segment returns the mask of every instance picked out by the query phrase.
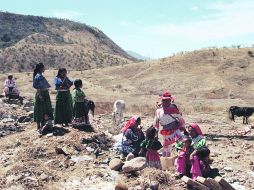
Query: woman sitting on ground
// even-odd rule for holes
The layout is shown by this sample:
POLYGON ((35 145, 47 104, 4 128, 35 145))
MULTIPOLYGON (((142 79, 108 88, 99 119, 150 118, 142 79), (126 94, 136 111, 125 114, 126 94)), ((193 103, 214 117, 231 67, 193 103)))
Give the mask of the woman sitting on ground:
POLYGON ((17 89, 15 79, 14 81, 13 76, 11 73, 9 76, 8 74, 8 78, 5 80, 4 84, 4 88, 3 92, 5 96, 7 96, 11 94, 15 96, 19 96, 19 90, 17 89))
POLYGON ((141 127, 139 126, 141 123, 141 118, 137 116, 135 116, 129 119, 129 120, 122 129, 121 131, 123 134, 122 144, 122 148, 121 152, 123 156, 126 156, 131 153, 132 154, 137 157, 140 151, 140 146, 141 142, 145 139, 144 134, 142 131, 141 127))

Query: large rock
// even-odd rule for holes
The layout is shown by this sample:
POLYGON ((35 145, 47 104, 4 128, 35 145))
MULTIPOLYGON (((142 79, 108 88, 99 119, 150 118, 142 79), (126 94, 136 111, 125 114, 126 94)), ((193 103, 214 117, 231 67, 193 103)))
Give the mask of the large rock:
POLYGON ((113 158, 109 163, 109 167, 111 170, 115 170, 116 171, 120 170, 120 169, 123 165, 125 163, 121 162, 123 161, 117 158, 113 158))
POLYGON ((122 168, 123 171, 127 173, 129 172, 138 171, 144 169, 146 165, 146 159, 143 157, 136 157, 129 161, 126 161, 122 168))

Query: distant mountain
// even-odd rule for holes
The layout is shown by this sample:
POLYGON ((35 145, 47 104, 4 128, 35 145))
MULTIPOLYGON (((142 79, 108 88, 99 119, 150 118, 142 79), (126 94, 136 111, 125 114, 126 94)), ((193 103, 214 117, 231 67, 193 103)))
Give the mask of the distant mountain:
POLYGON ((101 31, 94 27, 79 23, 63 19, 49 18, 35 16, 15 14, 4 12, 0 12, 0 71, 26 71, 30 70, 34 67, 35 63, 42 62, 49 68, 65 67, 69 69, 87 69, 99 67, 104 67, 114 65, 125 64, 133 61, 137 61, 137 59, 129 55, 109 38, 101 31))
POLYGON ((150 60, 150 58, 139 54, 133 51, 127 50, 126 52, 131 56, 137 59, 142 60, 150 60))

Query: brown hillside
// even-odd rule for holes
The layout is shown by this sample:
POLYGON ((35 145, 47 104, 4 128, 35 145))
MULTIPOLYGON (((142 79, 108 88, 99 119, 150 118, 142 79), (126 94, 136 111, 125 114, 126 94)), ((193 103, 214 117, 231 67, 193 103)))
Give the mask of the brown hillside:
POLYGON ((28 71, 32 69, 35 63, 41 61, 51 68, 57 68, 60 66, 64 66, 70 69, 83 70, 98 67, 103 67, 107 66, 125 64, 131 61, 136 61, 136 59, 130 56, 110 39, 101 31, 94 27, 83 24, 62 19, 48 18, 22 15, 0 12, 0 70, 5 71, 28 71))
MULTIPOLYGON (((177 97, 176 102, 184 112, 189 113, 199 111, 209 112, 218 110, 225 111, 231 105, 253 105, 253 95, 254 87, 253 82, 254 62, 254 58, 250 56, 248 52, 254 51, 253 48, 244 48, 242 49, 229 49, 207 50, 196 51, 149 62, 135 63, 119 66, 95 69, 84 71, 70 71, 69 76, 74 79, 79 78, 84 80, 84 87, 87 95, 103 105, 112 107, 113 101, 120 98, 126 100, 129 112, 148 113, 152 112, 159 93, 166 89, 170 90, 171 93, 177 97)), ((17 78, 17 83, 24 95, 33 96, 32 85, 27 85, 27 76, 30 83, 32 83, 31 74, 30 73, 14 74, 17 78)), ((46 71, 45 75, 51 83, 57 72, 58 71, 46 71)), ((2 82, 7 75, 1 75, 0 79, 2 82)))

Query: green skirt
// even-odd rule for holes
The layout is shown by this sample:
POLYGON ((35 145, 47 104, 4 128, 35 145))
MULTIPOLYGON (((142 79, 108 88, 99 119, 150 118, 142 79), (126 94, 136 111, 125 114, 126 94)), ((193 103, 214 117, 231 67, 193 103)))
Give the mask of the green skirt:
POLYGON ((76 102, 74 103, 73 116, 75 118, 80 118, 86 116, 88 113, 88 109, 87 102, 76 102))
POLYGON ((72 100, 71 96, 70 91, 58 91, 56 97, 56 104, 54 114, 54 123, 57 124, 66 124, 71 123, 72 119, 73 106, 72 105, 72 100))
POLYGON ((53 114, 51 102, 50 98, 49 93, 46 89, 45 91, 38 92, 37 91, 35 96, 34 111, 34 121, 37 122, 43 122, 44 120, 44 115, 47 114, 52 120, 53 118, 53 114), (39 95, 43 96, 41 97, 43 98, 39 98, 39 95))

